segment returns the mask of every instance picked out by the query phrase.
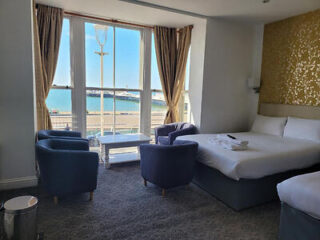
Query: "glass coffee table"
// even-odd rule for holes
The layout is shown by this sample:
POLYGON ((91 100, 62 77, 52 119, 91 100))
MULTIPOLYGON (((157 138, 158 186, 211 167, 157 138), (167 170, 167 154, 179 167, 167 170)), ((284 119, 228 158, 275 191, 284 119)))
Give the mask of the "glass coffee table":
POLYGON ((138 147, 138 152, 136 155, 135 153, 128 155, 127 153, 124 157, 124 154, 117 154, 119 160, 114 162, 127 162, 140 160, 139 147, 140 144, 146 143, 150 143, 151 139, 151 138, 145 135, 141 134, 120 134, 118 135, 114 135, 102 136, 98 138, 100 144, 101 158, 104 163, 106 168, 110 168, 111 163, 110 162, 109 150, 115 148, 117 148, 138 147))

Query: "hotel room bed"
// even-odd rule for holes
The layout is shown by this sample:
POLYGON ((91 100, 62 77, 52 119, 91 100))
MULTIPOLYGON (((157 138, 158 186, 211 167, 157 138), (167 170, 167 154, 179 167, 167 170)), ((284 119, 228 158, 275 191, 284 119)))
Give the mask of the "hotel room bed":
POLYGON ((286 179, 299 174, 320 170, 320 143, 308 140, 297 139, 250 132, 245 132, 241 133, 232 133, 232 135, 243 140, 249 140, 248 150, 242 151, 231 151, 224 148, 209 141, 215 134, 202 134, 183 136, 177 138, 180 140, 191 140, 199 143, 199 152, 195 172, 194 183, 224 202, 235 210, 239 210, 277 199, 276 184, 286 179))
POLYGON ((243 179, 255 179, 260 178, 274 174, 296 169, 300 169, 308 167, 320 162, 320 158, 319 143, 313 141, 290 138, 285 138, 277 136, 251 132, 243 132, 239 133, 230 133, 231 135, 243 140, 249 141, 248 149, 244 151, 231 151, 220 146, 210 142, 210 140, 216 134, 204 134, 190 135, 178 137, 179 140, 191 140, 199 143, 198 161, 210 167, 217 169, 226 176, 235 180, 243 179))

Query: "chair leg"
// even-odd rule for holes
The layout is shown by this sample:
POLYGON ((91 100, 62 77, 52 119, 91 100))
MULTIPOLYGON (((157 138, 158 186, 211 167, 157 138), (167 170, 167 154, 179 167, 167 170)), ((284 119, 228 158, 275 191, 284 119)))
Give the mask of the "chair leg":
POLYGON ((147 186, 147 181, 148 180, 144 179, 144 186, 147 186))
POLYGON ((92 201, 93 199, 93 192, 94 191, 90 192, 90 196, 89 200, 92 201))
POLYGON ((58 203, 58 197, 56 196, 54 196, 53 201, 54 199, 54 204, 57 205, 58 203))
POLYGON ((165 195, 165 189, 162 189, 162 197, 166 196, 165 195))

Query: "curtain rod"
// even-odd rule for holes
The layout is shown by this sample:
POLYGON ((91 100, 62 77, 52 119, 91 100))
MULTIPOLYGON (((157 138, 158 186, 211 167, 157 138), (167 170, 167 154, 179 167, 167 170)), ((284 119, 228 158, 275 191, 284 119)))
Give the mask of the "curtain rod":
POLYGON ((122 24, 137 27, 153 29, 153 26, 148 25, 138 24, 128 22, 114 19, 110 19, 98 17, 87 15, 82 14, 73 12, 65 11, 64 10, 64 14, 72 16, 82 17, 84 18, 96 20, 107 22, 118 24, 122 24))
MULTIPOLYGON (((66 15, 79 17, 96 20, 113 23, 117 24, 121 24, 131 26, 143 28, 147 28, 152 29, 155 27, 150 25, 137 24, 129 22, 113 19, 109 19, 105 18, 92 16, 78 13, 68 11, 64 11, 65 16, 66 15)), ((180 29, 178 29, 178 32, 180 32, 180 29)), ((193 26, 192 27, 193 29, 193 26)))
MULTIPOLYGON (((153 30, 154 26, 150 25, 138 24, 133 23, 120 20, 104 18, 100 17, 95 17, 95 16, 78 13, 70 11, 64 11, 65 16, 66 15, 80 17, 89 19, 96 20, 113 23, 117 24, 121 24, 129 26, 144 28, 148 28, 153 30)), ((179 33, 181 29, 182 28, 178 29, 178 33, 179 33)), ((36 4, 36 10, 38 5, 39 4, 36 4)), ((193 28, 193 25, 190 27, 193 28)))

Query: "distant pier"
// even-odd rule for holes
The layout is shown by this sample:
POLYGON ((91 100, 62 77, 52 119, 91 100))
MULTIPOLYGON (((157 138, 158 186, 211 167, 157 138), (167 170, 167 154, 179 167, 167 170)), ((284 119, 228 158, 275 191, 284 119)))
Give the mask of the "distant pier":
MULTIPOLYGON (((123 100, 136 102, 140 102, 140 95, 135 94, 126 92, 117 93, 116 91, 115 96, 115 98, 119 100, 123 100)), ((166 106, 166 102, 163 100, 161 95, 154 95, 156 96, 152 96, 152 104, 158 105, 161 106, 166 106)), ((92 90, 86 94, 88 95, 86 96, 95 97, 100 97, 100 92, 94 91, 96 90, 92 90)), ((106 90, 104 94, 103 94, 105 98, 113 98, 113 92, 108 92, 106 90)))

